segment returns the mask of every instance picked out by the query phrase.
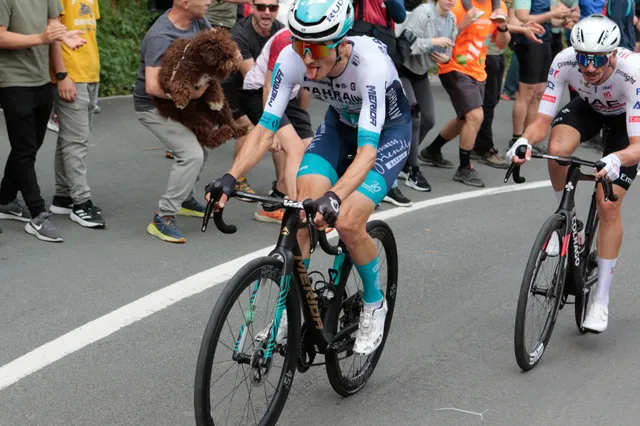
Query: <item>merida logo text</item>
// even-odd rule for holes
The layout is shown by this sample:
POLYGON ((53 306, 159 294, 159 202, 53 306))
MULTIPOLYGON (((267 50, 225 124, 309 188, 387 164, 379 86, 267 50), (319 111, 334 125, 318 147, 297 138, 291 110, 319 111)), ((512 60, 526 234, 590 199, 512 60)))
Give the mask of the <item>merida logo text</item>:
POLYGON ((370 123, 375 127, 377 123, 377 100, 376 98, 375 87, 371 85, 366 85, 370 106, 370 123))
POLYGON ((283 77, 283 73, 279 68, 274 79, 272 87, 271 94, 268 104, 271 107, 277 96, 278 91, 283 77))

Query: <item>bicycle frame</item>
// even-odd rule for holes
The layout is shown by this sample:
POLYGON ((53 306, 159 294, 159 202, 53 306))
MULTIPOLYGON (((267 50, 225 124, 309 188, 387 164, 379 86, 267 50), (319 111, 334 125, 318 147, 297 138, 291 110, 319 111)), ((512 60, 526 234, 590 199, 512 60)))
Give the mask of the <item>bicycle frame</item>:
MULTIPOLYGON (((298 212, 287 210, 284 215, 282 228, 276 246, 269 256, 276 257, 284 262, 283 277, 292 277, 295 285, 288 286, 287 292, 292 292, 295 299, 299 302, 302 309, 304 320, 308 325, 307 333, 311 333, 312 339, 318 346, 318 352, 324 353, 328 350, 339 350, 341 346, 334 344, 357 330, 358 324, 353 324, 334 334, 326 329, 318 304, 318 299, 308 275, 297 239, 297 232, 301 224, 298 212)), ((318 239, 325 252, 335 255, 333 268, 338 273, 330 280, 335 286, 333 290, 337 296, 343 290, 340 285, 340 275, 345 262, 351 262, 346 256, 346 249, 341 241, 336 250, 332 250, 331 246, 326 247, 323 241, 326 241, 326 237, 318 239)), ((342 297, 334 297, 326 314, 328 317, 336 309, 341 309, 342 297)), ((315 247, 313 235, 311 244, 312 252, 315 247)), ((279 325, 274 322, 273 330, 277 331, 279 325)), ((276 312, 276 318, 279 322, 280 315, 276 312)), ((281 312, 283 307, 277 305, 281 312)))

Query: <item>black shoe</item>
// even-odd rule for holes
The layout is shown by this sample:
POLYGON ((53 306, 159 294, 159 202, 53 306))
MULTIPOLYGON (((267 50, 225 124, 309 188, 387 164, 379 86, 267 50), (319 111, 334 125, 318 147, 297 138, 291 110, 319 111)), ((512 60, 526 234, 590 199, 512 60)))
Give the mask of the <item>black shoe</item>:
POLYGON ((453 176, 453 180, 463 183, 470 186, 479 187, 484 187, 485 185, 478 173, 472 166, 468 168, 459 167, 453 176))
POLYGON ((89 200, 87 202, 73 206, 72 211, 70 215, 70 219, 84 227, 91 228, 105 228, 106 223, 98 211, 89 200))
POLYGON ((406 186, 422 192, 431 192, 431 187, 427 180, 421 172, 419 167, 415 166, 410 168, 405 184, 406 186))
POLYGON ((432 153, 426 148, 421 150, 418 155, 420 160, 426 164, 436 167, 445 168, 449 169, 454 167, 453 163, 448 160, 444 159, 441 152, 432 153))
POLYGON ((412 205, 412 201, 403 195, 399 188, 395 187, 390 190, 384 198, 383 201, 393 204, 400 207, 408 207, 412 205))

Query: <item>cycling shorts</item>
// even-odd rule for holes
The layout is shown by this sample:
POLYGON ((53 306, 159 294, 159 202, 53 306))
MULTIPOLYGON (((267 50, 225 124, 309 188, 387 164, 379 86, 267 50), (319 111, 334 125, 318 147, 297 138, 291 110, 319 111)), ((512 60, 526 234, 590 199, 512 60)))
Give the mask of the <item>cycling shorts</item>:
MULTIPOLYGON (((316 131, 315 135, 305 153, 298 172, 298 176, 315 174, 327 177, 333 186, 350 165, 357 152, 357 128, 352 127, 340 121, 338 113, 333 107, 329 107, 323 122, 316 131)), ((407 160, 411 143, 411 121, 404 123, 385 124, 380 135, 376 160, 374 165, 357 191, 367 196, 375 204, 379 204, 392 186, 407 160)))
MULTIPOLYGON (((581 142, 589 140, 595 136, 605 127, 607 128, 606 135, 606 144, 604 148, 603 157, 611 153, 622 150, 629 146, 629 138, 627 133, 626 118, 626 113, 608 116, 601 114, 596 111, 585 101, 581 97, 576 97, 559 111, 553 122, 552 126, 560 125, 564 124, 574 128, 581 134, 581 142)), ((637 165, 623 166, 620 169, 620 177, 612 183, 628 191, 637 173, 637 165)))

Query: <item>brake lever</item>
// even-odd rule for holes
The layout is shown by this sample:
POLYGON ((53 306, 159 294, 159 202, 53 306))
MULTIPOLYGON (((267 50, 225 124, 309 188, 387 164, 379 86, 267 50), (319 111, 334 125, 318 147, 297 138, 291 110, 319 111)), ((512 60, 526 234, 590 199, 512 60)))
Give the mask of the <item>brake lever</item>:
MULTIPOLYGON (((606 177, 601 177, 599 180, 602 186, 604 197, 605 202, 610 200, 614 202, 618 200, 618 196, 613 192, 613 183, 609 181, 606 177)), ((595 166, 596 170, 599 171, 603 169, 606 165, 603 161, 596 161, 595 166)))
MULTIPOLYGON (((525 182, 526 180, 525 178, 520 176, 520 166, 512 162, 509 167, 505 176, 504 183, 507 183, 512 174, 514 182, 520 184, 525 182)), ((526 155, 527 146, 521 145, 516 150, 516 154, 519 158, 524 159, 526 155)))

